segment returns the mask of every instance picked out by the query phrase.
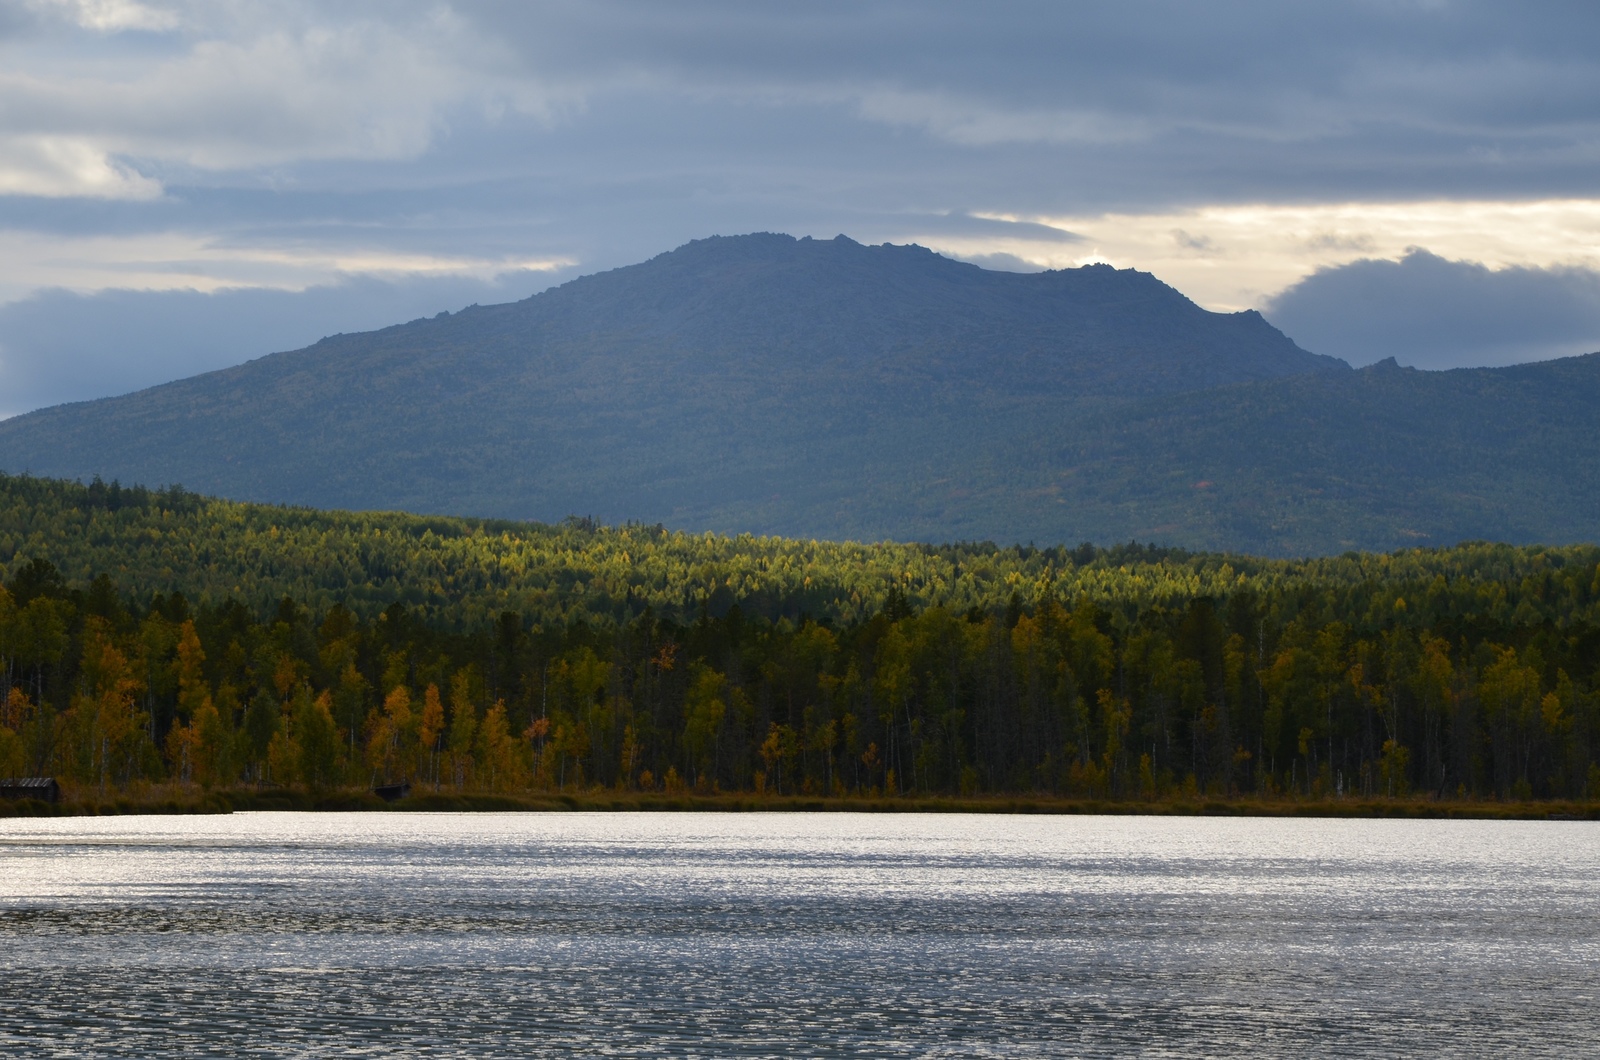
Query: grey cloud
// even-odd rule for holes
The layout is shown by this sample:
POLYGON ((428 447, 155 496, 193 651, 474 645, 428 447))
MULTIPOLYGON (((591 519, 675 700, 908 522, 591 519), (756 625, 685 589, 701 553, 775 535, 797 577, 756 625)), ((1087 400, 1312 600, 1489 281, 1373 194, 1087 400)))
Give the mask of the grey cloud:
POLYGON ((714 174, 782 200, 827 170, 872 193, 896 177, 930 193, 920 208, 1063 211, 1267 197, 1588 193, 1600 136, 1600 67, 1587 46, 1600 31, 1600 9, 1580 2, 1514 6, 1471 0, 1441 4, 1364 0, 1319 5, 1141 0, 1118 4, 815 3, 803 5, 607 0, 539 4, 464 0, 454 3, 220 5, 190 4, 180 10, 191 43, 233 48, 243 87, 211 76, 229 64, 194 60, 128 85, 96 119, 75 89, 62 129, 99 135, 116 125, 127 161, 180 187, 208 182, 204 173, 271 159, 274 186, 294 185, 329 171, 309 159, 369 156, 403 161, 384 171, 405 180, 444 170, 453 188, 514 173, 599 177, 621 150, 624 174, 677 173, 710 185, 714 174), (329 64, 338 40, 352 61, 329 64))
POLYGON ((1045 271, 1043 267, 1009 253, 997 252, 997 253, 966 255, 960 259, 990 270, 1010 272, 1031 273, 1045 271))
MULTIPOLYGON (((1138 1, 1116 5, 895 3, 786 9, 775 6, 590 4, 554 33, 533 14, 524 21, 493 8, 509 47, 526 49, 531 67, 583 63, 624 71, 650 70, 664 89, 689 88, 726 100, 773 100, 796 106, 846 100, 867 123, 910 130, 961 149, 947 153, 951 190, 1027 197, 1042 208, 1333 194, 1353 198, 1448 188, 1447 194, 1589 188, 1600 131, 1600 68, 1584 44, 1600 29, 1600 11, 1587 4, 1528 9, 1482 3, 1206 4, 1138 1)), ((896 142, 906 171, 940 149, 904 137, 896 142)), ((827 153, 837 127, 808 144, 827 153)))
POLYGON ((363 278, 299 292, 244 288, 207 294, 191 291, 149 292, 113 290, 90 295, 48 290, 0 309, 0 418, 48 405, 129 392, 177 378, 224 367, 273 352, 305 346, 329 334, 374 329, 474 303, 490 304, 525 297, 557 279, 548 273, 516 273, 485 281, 454 277, 387 282, 363 278))
POLYGON ((1079 244, 1085 242, 1084 237, 1076 233, 1041 223, 956 213, 929 216, 922 222, 941 234, 956 235, 984 235, 1049 244, 1079 244))
POLYGON ((590 78, 590 84, 642 76, 704 88, 817 90, 842 94, 888 89, 943 99, 955 107, 983 104, 1013 114, 1090 112, 1140 120, 1153 128, 1191 124, 1217 133, 1250 132, 1297 139, 1366 121, 1526 132, 1530 124, 1593 118, 1596 74, 1584 30, 1598 24, 1592 4, 1552 4, 1533 9, 1478 2, 1440 4, 1355 2, 1307 6, 1264 2, 1185 3, 1178 0, 1136 0, 1111 6, 1038 2, 980 6, 962 3, 811 4, 800 6, 600 0, 580 5, 462 4, 460 11, 523 56, 528 68, 590 78))
POLYGON ((38 12, 32 5, 11 0, 3 0, 0 4, 0 39, 36 30, 39 22, 38 12))
POLYGON ((1600 351, 1600 273, 1580 268, 1509 268, 1493 270, 1474 262, 1448 260, 1416 248, 1398 262, 1368 259, 1319 271, 1273 298, 1265 308, 1266 315, 1304 348, 1341 358, 1358 367, 1392 356, 1401 364, 1430 369, 1508 364, 1600 351))

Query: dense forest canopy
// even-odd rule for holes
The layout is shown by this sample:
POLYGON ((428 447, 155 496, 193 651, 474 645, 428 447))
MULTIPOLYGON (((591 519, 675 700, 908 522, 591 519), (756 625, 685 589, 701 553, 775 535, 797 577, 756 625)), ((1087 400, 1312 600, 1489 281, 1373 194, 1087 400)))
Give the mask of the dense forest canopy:
POLYGON ((450 790, 631 788, 843 793, 1035 792, 1124 796, 1187 792, 1559 797, 1600 796, 1600 548, 1479 545, 1291 561, 1146 548, 846 544, 675 533, 648 526, 545 525, 257 506, 164 490, 0 476, 0 774, 51 772, 83 790, 156 784, 358 786, 405 779, 450 790))

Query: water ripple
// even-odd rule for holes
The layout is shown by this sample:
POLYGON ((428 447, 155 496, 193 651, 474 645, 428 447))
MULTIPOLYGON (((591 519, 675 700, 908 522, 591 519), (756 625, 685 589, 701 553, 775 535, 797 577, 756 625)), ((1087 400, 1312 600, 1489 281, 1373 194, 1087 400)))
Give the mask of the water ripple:
POLYGON ((1582 823, 1424 822, 832 815, 560 814, 454 815, 250 814, 225 817, 5 821, 0 827, 0 1053, 40 1056, 777 1056, 1396 1055, 1577 1055, 1600 1037, 1600 825, 1582 823))

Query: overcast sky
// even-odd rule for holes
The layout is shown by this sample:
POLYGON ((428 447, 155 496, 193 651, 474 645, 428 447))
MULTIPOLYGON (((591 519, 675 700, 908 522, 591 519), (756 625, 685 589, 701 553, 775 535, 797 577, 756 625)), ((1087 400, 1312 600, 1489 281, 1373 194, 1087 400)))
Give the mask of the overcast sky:
POLYGON ((1097 260, 1149 270, 1211 309, 1261 308, 1303 346, 1362 364, 1388 356, 1423 367, 1500 363, 1600 350, 1600 6, 1587 2, 1278 2, 958 3, 546 2, 0 0, 0 414, 136 388, 346 332, 530 293, 582 273, 635 262, 700 236, 767 230, 923 245, 998 268, 1066 267, 1097 260))

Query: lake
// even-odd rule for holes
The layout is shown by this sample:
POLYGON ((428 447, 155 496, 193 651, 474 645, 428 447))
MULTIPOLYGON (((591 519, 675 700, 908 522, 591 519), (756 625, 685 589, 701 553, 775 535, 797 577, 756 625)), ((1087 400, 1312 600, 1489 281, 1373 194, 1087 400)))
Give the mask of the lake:
POLYGON ((1600 1031, 1600 823, 834 814, 556 813, 549 814, 255 813, 226 816, 0 820, 0 1054, 47 1056, 839 1055, 846 1056, 1593 1054, 1600 1031))

